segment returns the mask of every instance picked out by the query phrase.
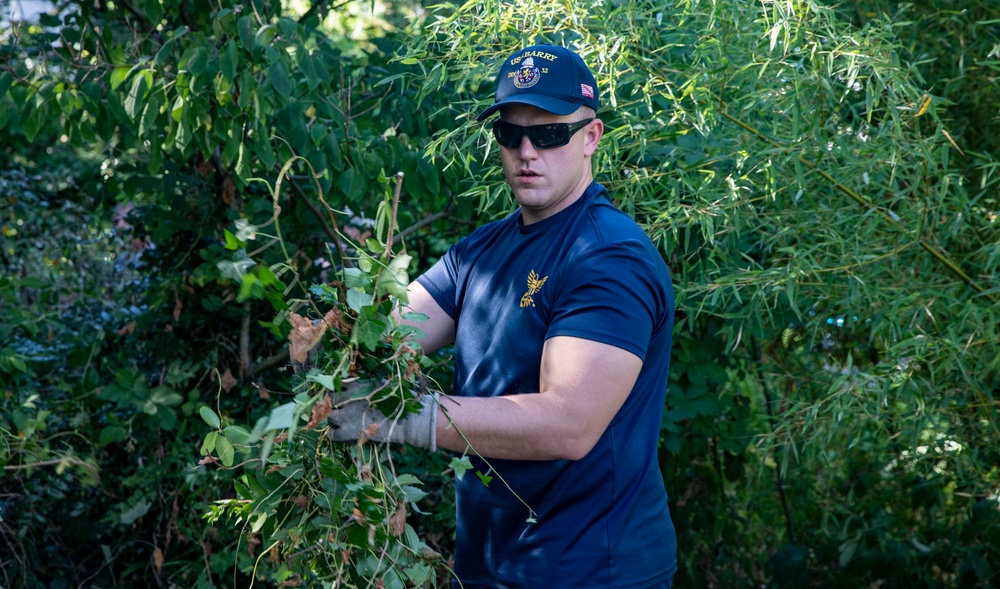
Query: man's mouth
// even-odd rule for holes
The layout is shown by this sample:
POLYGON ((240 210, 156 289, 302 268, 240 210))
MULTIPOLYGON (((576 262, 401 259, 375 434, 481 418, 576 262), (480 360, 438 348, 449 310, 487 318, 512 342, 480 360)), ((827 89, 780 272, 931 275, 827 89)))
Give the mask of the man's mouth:
POLYGON ((518 176, 521 177, 532 177, 539 176, 539 174, 533 171, 529 170, 522 170, 518 172, 518 176))

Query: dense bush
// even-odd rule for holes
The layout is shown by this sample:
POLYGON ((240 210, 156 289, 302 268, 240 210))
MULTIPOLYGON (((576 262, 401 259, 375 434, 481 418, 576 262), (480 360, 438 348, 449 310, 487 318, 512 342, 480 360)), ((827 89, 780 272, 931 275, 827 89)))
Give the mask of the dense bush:
POLYGON ((251 577, 273 585, 417 586, 445 581, 452 529, 449 478, 466 467, 461 457, 327 444, 321 432, 324 394, 352 377, 389 378, 385 408, 406 406, 410 388, 448 385, 447 358, 415 359, 385 318, 407 276, 426 268, 458 235, 511 205, 487 133, 469 122, 491 97, 493 72, 512 47, 538 41, 575 43, 598 75, 607 134, 597 162, 598 176, 662 249, 678 291, 678 325, 660 454, 679 537, 679 586, 990 587, 1000 575, 997 311, 1000 219, 997 214, 998 26, 984 0, 956 13, 948 3, 685 2, 535 3, 399 4, 376 20, 368 3, 315 4, 304 13, 278 1, 212 4, 142 1, 62 3, 35 26, 19 25, 0 33, 0 167, 5 190, 0 298, 0 466, 0 569, 4 586, 249 586, 251 577), (314 371, 292 375, 287 345, 294 313, 329 322, 314 371))

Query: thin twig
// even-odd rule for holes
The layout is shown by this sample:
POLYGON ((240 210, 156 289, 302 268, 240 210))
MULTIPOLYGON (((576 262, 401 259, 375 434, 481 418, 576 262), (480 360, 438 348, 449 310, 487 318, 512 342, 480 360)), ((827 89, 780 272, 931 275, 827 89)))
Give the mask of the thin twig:
POLYGON ((86 468, 99 482, 100 478, 97 468, 90 464, 75 457, 63 457, 65 458, 55 459, 26 464, 14 465, 6 465, 3 467, 4 471, 10 471, 30 469, 36 467, 58 465, 68 463, 86 468))

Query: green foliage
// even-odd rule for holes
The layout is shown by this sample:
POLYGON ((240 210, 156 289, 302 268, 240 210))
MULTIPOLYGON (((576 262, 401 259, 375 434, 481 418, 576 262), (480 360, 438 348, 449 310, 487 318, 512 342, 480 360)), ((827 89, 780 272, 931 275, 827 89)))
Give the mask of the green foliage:
MULTIPOLYGON (((679 532, 680 582, 687 586, 804 585, 987 586, 996 581, 1000 548, 989 539, 948 534, 970 523, 974 508, 996 514, 999 483, 995 457, 998 367, 991 343, 997 339, 997 161, 974 145, 995 134, 995 127, 964 144, 955 139, 967 126, 964 107, 953 111, 949 100, 966 81, 962 67, 922 80, 921 68, 956 63, 954 54, 931 62, 927 52, 953 42, 955 36, 926 34, 921 22, 963 33, 968 67, 986 72, 995 52, 995 24, 980 13, 958 14, 938 3, 882 14, 856 2, 862 25, 815 2, 685 2, 670 6, 639 2, 546 4, 520 11, 517 4, 493 2, 444 6, 409 55, 463 91, 455 97, 467 113, 478 112, 489 96, 489 78, 510 48, 536 42, 573 43, 597 72, 607 133, 596 163, 599 177, 660 246, 675 276, 680 314, 663 440, 663 467, 679 532), (861 494, 855 484, 862 475, 869 493, 861 494), (899 22, 916 12, 923 20, 899 22)), ((458 162, 470 144, 491 149, 477 128, 441 132, 432 146, 443 161, 458 162)), ((485 206, 503 202, 502 178, 490 175, 469 194, 485 206)), ((970 76, 983 101, 996 94, 970 76)))
MULTIPOLYGON (((392 61, 397 41, 373 35, 363 42, 347 38, 366 13, 353 5, 329 20, 322 5, 302 15, 276 2, 220 5, 143 2, 72 3, 44 16, 40 26, 18 25, 3 32, 0 104, 5 194, 2 297, 4 317, 0 375, 3 379, 2 445, 4 520, 0 532, 16 556, 2 565, 4 586, 59 586, 64 581, 110 587, 117 578, 144 579, 141 583, 213 588, 257 577, 279 582, 324 575, 315 563, 335 561, 347 579, 420 584, 431 568, 412 527, 392 536, 374 504, 391 509, 397 526, 420 497, 413 475, 393 472, 384 455, 357 457, 334 451, 315 427, 302 431, 298 418, 315 404, 327 380, 295 381, 286 371, 290 311, 338 307, 351 322, 350 339, 327 342, 328 377, 392 378, 399 396, 385 398, 386 411, 403 392, 401 374, 388 371, 404 358, 401 331, 387 341, 389 297, 403 296, 411 261, 425 265, 446 247, 457 227, 441 221, 448 212, 470 217, 469 206, 450 200, 465 179, 431 165, 422 150, 430 129, 455 125, 449 116, 417 114, 414 87, 399 77, 407 68, 392 61), (402 171, 408 181, 398 214, 383 203, 390 185, 384 171, 402 171), (337 519, 354 499, 372 502, 363 525, 337 519), (265 471, 276 463, 322 465, 311 480, 294 473, 265 471), (327 521, 285 519, 308 494, 311 514, 327 521), (240 527, 238 508, 250 510, 259 529, 240 527), (409 255, 382 256, 387 245, 409 244, 409 255), (392 549, 388 553, 367 542, 369 528, 392 549), (368 231, 380 250, 361 252, 368 231), (340 530, 343 547, 325 542, 340 530), (350 541, 365 549, 348 558, 350 541), (237 492, 237 503, 215 503, 237 492), (321 23, 338 19, 340 32, 321 23), (295 390, 290 399, 269 391, 295 390), (214 426, 206 440, 205 416, 214 426)), ((404 25, 411 16, 402 11, 387 18, 404 25)), ((383 33, 400 35, 393 23, 382 22, 383 33)))
POLYGON ((118 580, 197 587, 314 584, 414 586, 447 582, 448 573, 428 548, 447 557, 453 529, 447 471, 462 472, 463 459, 363 446, 332 447, 322 434, 322 399, 354 376, 391 383, 372 397, 388 412, 412 410, 411 391, 441 367, 413 356, 388 317, 408 278, 433 261, 466 227, 512 206, 487 132, 470 121, 491 99, 496 66, 516 46, 543 41, 574 44, 597 73, 607 132, 595 161, 598 177, 660 247, 674 274, 679 314, 660 456, 679 538, 679 586, 989 587, 1000 569, 997 311, 1000 219, 997 215, 997 23, 986 0, 955 9, 947 2, 749 2, 446 3, 422 10, 402 3, 376 23, 370 3, 316 4, 302 15, 280 1, 204 3, 137 0, 78 4, 0 33, 0 155, 4 190, 0 287, 0 466, 0 534, 15 556, 2 564, 4 586, 113 586, 118 580), (340 319, 324 336, 317 368, 297 378, 284 371, 291 312, 340 319), (395 171, 406 173, 399 208, 390 205, 395 171))

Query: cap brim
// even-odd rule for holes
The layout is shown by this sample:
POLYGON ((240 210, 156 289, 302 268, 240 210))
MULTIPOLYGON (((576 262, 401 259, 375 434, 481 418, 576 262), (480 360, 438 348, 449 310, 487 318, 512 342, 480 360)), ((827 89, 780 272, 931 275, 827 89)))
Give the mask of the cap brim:
POLYGON ((480 122, 496 112, 503 106, 513 104, 526 104, 557 115, 563 116, 572 114, 578 110, 584 104, 578 103, 570 102, 544 95, 526 94, 519 94, 510 96, 494 104, 482 112, 477 118, 477 122, 480 122))

